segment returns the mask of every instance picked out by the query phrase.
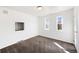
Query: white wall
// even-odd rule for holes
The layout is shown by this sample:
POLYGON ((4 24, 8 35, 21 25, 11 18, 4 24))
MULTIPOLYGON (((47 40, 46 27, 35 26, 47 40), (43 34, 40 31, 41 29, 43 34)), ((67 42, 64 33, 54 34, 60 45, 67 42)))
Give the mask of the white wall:
POLYGON ((73 43, 74 37, 74 27, 73 20, 74 22, 73 13, 73 9, 71 9, 69 10, 60 12, 52 14, 46 16, 40 17, 38 17, 39 19, 38 23, 39 21, 39 32, 41 36, 43 36, 57 39, 63 41, 70 42, 68 43, 73 43), (62 32, 56 30, 56 16, 63 16, 64 20, 63 18, 63 27, 62 32), (49 20, 50 24, 50 29, 47 31, 44 30, 44 19, 47 18, 49 20))
POLYGON ((75 28, 75 45, 78 53, 79 51, 79 7, 75 7, 74 10, 74 15, 75 17, 74 18, 76 27, 75 28))
POLYGON ((13 44, 21 40, 27 39, 34 36, 38 35, 38 31, 37 28, 38 30, 37 25, 37 18, 31 15, 30 15, 16 11, 11 10, 4 8, 0 7, 0 49, 12 44, 13 44), (15 22, 24 22, 24 25, 25 27, 23 31, 17 31, 16 33, 15 28, 15 22), (7 10, 8 12, 8 14, 3 13, 3 10, 7 10))

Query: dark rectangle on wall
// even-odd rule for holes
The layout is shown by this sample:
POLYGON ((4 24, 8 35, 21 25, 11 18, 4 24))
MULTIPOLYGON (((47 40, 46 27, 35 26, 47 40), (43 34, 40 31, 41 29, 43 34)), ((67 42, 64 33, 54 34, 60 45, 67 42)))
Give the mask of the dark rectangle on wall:
POLYGON ((24 22, 15 22, 15 31, 19 31, 24 30, 24 22))

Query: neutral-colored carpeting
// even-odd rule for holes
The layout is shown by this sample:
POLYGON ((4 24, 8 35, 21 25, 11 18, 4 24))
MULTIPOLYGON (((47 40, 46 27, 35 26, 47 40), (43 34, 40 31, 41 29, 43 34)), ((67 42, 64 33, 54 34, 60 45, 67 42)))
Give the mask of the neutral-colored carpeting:
POLYGON ((0 50, 2 54, 3 53, 76 53, 77 52, 74 45, 72 44, 61 41, 57 40, 44 37, 40 36, 36 36, 36 37, 31 38, 27 40, 21 41, 17 43, 10 46, 4 48, 0 50))

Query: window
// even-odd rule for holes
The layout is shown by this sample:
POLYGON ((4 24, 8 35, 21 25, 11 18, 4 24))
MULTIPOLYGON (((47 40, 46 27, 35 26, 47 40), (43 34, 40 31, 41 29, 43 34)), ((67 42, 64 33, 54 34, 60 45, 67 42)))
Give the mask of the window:
POLYGON ((61 16, 57 16, 56 23, 57 28, 58 32, 60 30, 62 30, 63 21, 63 17, 61 16))
POLYGON ((47 30, 48 32, 49 28, 49 21, 46 17, 44 20, 44 30, 47 30))

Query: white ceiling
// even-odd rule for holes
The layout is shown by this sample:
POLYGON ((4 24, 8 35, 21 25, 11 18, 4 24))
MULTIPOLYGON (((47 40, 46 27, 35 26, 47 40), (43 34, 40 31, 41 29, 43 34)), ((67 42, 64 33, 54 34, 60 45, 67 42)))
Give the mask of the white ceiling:
POLYGON ((39 10, 35 7, 37 6, 7 6, 5 7, 11 9, 15 10, 29 14, 37 16, 42 16, 47 15, 53 13, 59 12, 60 11, 67 10, 73 8, 72 6, 43 6, 43 9, 41 10, 39 10))

